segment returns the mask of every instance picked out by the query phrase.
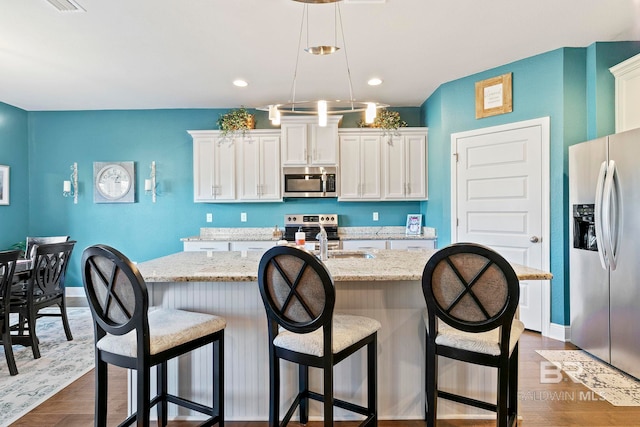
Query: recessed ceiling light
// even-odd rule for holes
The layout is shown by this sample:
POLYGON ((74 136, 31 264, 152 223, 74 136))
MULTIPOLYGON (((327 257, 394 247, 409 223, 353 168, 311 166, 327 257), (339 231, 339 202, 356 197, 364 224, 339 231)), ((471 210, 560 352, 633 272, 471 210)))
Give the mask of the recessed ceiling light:
POLYGON ((381 84, 382 82, 382 80, 378 78, 373 78, 367 81, 370 86, 376 86, 381 84))
POLYGON ((244 87, 248 86, 248 83, 246 81, 239 79, 233 81, 233 84, 238 87, 244 87))

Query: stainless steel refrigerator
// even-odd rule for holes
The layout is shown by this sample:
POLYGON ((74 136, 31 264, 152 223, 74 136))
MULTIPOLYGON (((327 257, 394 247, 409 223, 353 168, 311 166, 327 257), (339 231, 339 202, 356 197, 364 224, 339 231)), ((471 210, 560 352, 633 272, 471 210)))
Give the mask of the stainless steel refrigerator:
POLYGON ((570 247, 570 298, 571 340, 574 344, 616 367, 640 379, 640 128, 586 142, 569 147, 569 196, 571 216, 570 247))

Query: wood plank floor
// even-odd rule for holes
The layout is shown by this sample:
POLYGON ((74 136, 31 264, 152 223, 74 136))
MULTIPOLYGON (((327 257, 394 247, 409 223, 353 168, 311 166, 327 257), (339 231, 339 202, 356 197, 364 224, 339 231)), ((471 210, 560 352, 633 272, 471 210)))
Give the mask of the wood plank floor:
MULTIPOLYGON (((534 351, 538 349, 573 349, 572 345, 545 338, 536 333, 525 332, 520 342, 520 376, 519 381, 521 426, 530 427, 549 426, 558 427, 581 426, 579 427, 640 426, 640 407, 615 407, 605 401, 579 399, 581 391, 585 397, 589 390, 582 385, 568 380, 552 384, 541 384, 539 376, 540 362, 545 360, 534 351)), ((13 427, 88 427, 93 425, 93 370, 11 425, 13 427)), ((109 426, 117 425, 126 415, 126 371, 110 367, 109 426)), ((438 427, 495 426, 495 421, 462 420, 439 420, 438 427)), ((421 420, 413 421, 379 421, 379 427, 422 427, 426 424, 421 420)), ((226 422, 226 427, 267 427, 267 422, 226 422)), ((193 423, 181 422, 171 422, 168 426, 175 427, 193 426, 193 423)), ((353 427, 356 423, 336 423, 340 427, 353 427)), ((308 423, 312 427, 319 427, 321 423, 308 423)), ((290 423, 292 427, 300 426, 296 423, 290 423)))

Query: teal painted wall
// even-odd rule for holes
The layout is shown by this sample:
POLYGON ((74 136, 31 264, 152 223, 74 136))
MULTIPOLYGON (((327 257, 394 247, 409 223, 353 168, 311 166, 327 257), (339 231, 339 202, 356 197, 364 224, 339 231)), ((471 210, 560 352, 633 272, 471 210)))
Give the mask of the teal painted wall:
POLYGON ((595 43, 587 48, 587 80, 588 140, 615 133, 615 110, 614 106, 615 94, 615 79, 609 68, 640 52, 640 42, 636 41, 628 42, 605 42, 595 43))
POLYGON ((27 145, 28 129, 27 121, 28 117, 27 112, 0 102, 0 165, 10 166, 10 180, 9 205, 0 205, 0 250, 5 250, 20 241, 24 241, 28 228, 29 182, 29 170, 27 145))
MULTIPOLYGON (((421 211, 419 202, 380 202, 376 203, 338 202, 334 199, 298 199, 277 203, 195 204, 193 200, 192 140, 187 130, 216 128, 215 122, 222 110, 147 110, 131 111, 29 112, 29 161, 31 170, 38 172, 31 175, 32 196, 28 211, 30 235, 70 235, 78 242, 72 258, 68 280, 69 286, 80 286, 79 266, 81 250, 92 244, 103 243, 119 248, 133 260, 142 261, 182 250, 180 238, 197 235, 201 227, 264 227, 283 226, 284 214, 312 212, 340 213, 341 226, 405 225, 407 214, 421 211), (94 161, 135 161, 137 203, 119 204, 93 204, 93 165, 94 161), (62 181, 68 179, 72 162, 78 162, 79 188, 78 204, 62 196, 62 181), (151 161, 156 161, 158 191, 157 204, 152 204, 150 196, 144 195, 144 179, 149 176, 151 161), (240 212, 247 212, 248 222, 240 223, 240 212), (379 222, 372 222, 372 211, 379 211, 379 222), (207 212, 213 213, 213 223, 205 223, 207 212)), ((260 112, 256 119, 256 127, 269 127, 268 118, 260 112)), ((415 118, 419 118, 419 108, 413 108, 415 118)))
POLYGON ((568 249, 568 172, 567 147, 591 138, 591 133, 599 135, 613 133, 614 107, 613 76, 609 73, 608 68, 639 52, 640 46, 638 42, 597 43, 587 48, 563 48, 511 63, 457 80, 443 84, 421 105, 425 124, 429 129, 429 200, 421 205, 427 221, 438 229, 439 247, 451 242, 450 182, 451 134, 542 117, 550 117, 550 158, 551 270, 554 275, 551 285, 551 322, 563 325, 569 324, 569 292, 568 249), (481 119, 475 119, 474 82, 509 72, 513 72, 513 112, 481 119))

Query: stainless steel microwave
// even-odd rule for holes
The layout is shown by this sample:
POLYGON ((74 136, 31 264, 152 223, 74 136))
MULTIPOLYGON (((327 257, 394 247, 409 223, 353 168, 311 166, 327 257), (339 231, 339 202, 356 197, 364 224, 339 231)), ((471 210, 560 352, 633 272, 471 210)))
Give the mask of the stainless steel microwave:
POLYGON ((283 167, 283 197, 303 197, 316 198, 325 197, 329 198, 333 197, 337 197, 337 167, 283 167))

